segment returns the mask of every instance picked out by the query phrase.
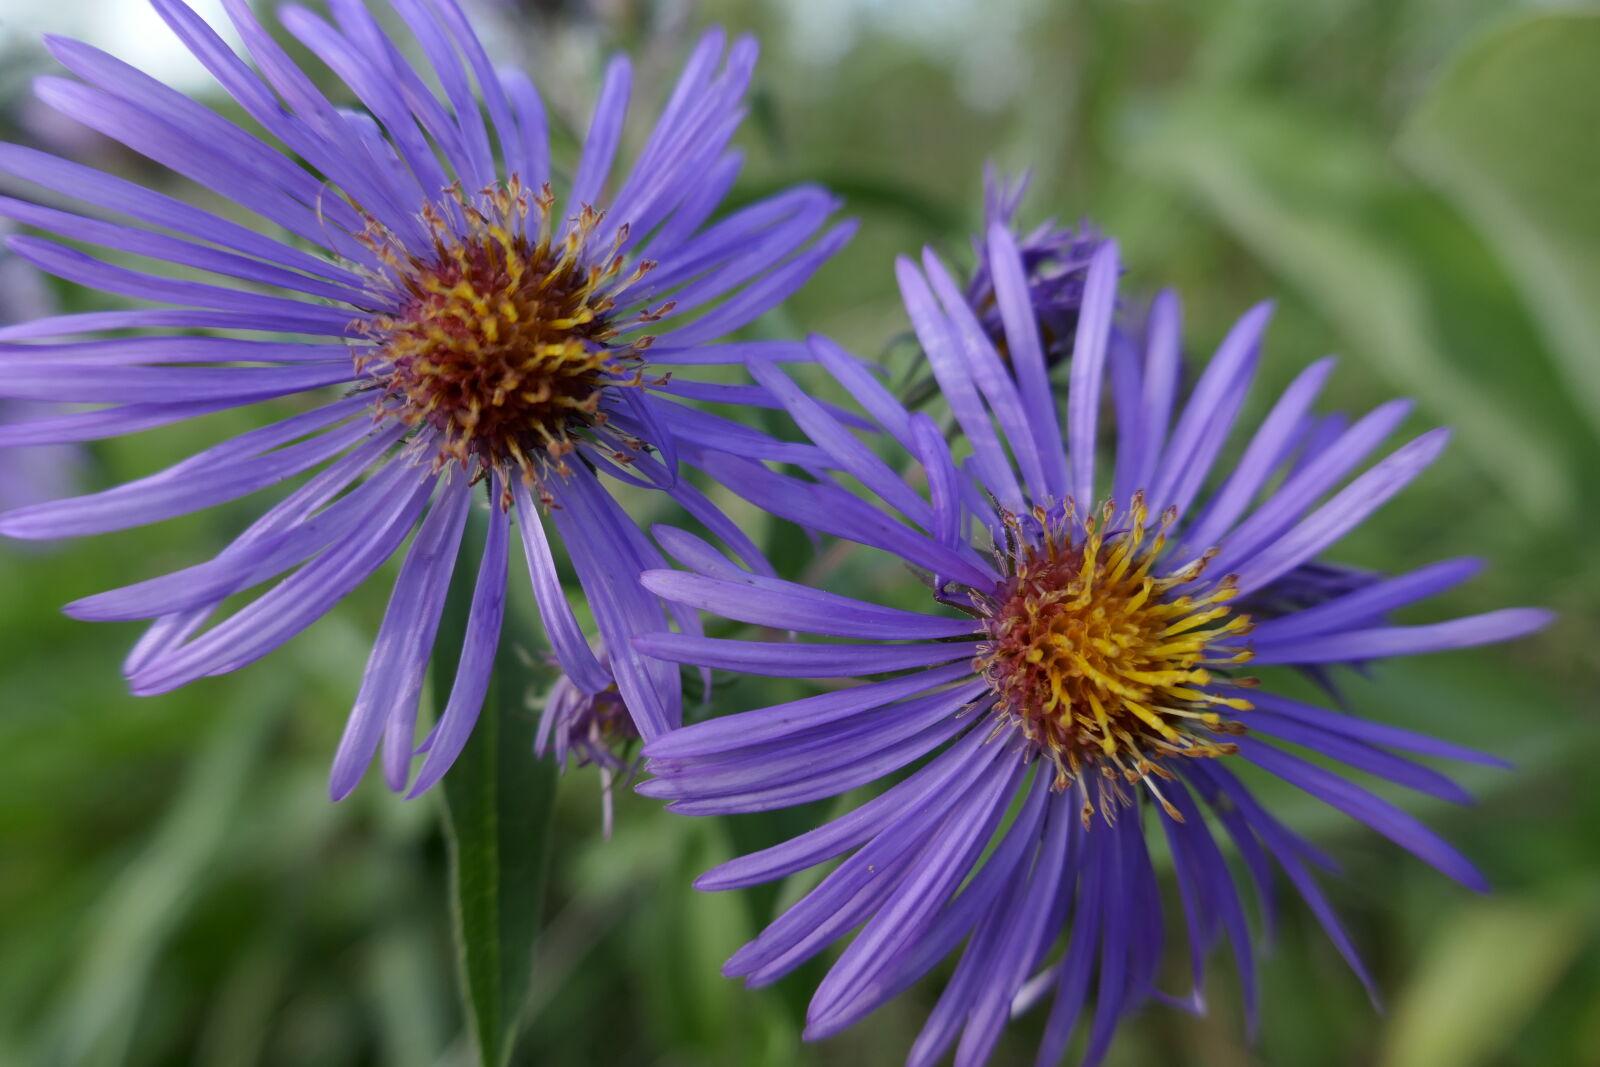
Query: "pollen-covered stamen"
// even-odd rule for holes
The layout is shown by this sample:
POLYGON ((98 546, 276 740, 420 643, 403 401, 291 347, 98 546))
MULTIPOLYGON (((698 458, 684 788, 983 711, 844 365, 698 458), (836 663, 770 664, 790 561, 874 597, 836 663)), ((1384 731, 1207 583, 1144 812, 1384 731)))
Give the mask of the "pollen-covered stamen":
MULTIPOLYGON (((353 325, 371 344, 358 354, 358 366, 382 389, 381 412, 431 432, 417 441, 436 446, 435 468, 455 463, 479 477, 494 469, 507 477, 515 470, 532 486, 570 471, 566 459, 584 433, 607 422, 601 404, 605 389, 645 385, 640 365, 650 337, 617 338, 653 313, 620 322, 621 295, 655 265, 645 260, 630 269, 621 251, 628 229, 620 226, 609 248, 593 247, 603 216, 586 205, 563 234, 551 219, 554 197, 548 185, 534 195, 513 179, 469 197, 456 187, 421 213, 432 243, 425 249, 410 248, 386 228, 371 222, 362 239, 381 263, 372 287, 383 308, 353 325)), ((636 448, 638 444, 613 431, 609 437, 636 448)))
POLYGON ((1151 527, 1142 493, 1135 495, 1121 523, 1111 502, 1079 524, 1070 502, 1058 518, 1036 509, 1026 534, 1023 521, 1012 518, 1013 544, 1002 561, 1009 576, 988 601, 987 638, 975 663, 999 697, 997 708, 1055 766, 1058 790, 1077 782, 1091 766, 1097 770, 1091 789, 1108 821, 1118 805, 1132 802, 1120 783, 1142 783, 1171 816, 1179 817, 1154 780, 1173 775, 1161 762, 1170 757, 1216 757, 1236 750, 1213 735, 1240 732, 1241 726, 1223 713, 1251 708, 1246 700, 1214 691, 1223 682, 1235 686, 1249 682, 1218 677, 1212 671, 1247 662, 1252 653, 1237 642, 1252 629, 1249 617, 1227 607, 1238 591, 1235 575, 1207 583, 1200 579, 1214 552, 1162 577, 1152 573, 1177 514, 1170 509, 1151 527))

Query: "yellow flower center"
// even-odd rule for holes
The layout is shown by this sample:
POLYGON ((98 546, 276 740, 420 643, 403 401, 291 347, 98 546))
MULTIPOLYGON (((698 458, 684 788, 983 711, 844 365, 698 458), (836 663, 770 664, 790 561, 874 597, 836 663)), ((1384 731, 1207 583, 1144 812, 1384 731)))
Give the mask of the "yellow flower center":
MULTIPOLYGON (((584 434, 607 423, 599 404, 607 388, 644 385, 640 362, 651 337, 620 343, 613 317, 618 295, 655 266, 646 260, 624 277, 623 226, 604 256, 590 248, 603 216, 587 206, 559 239, 550 219, 554 198, 548 186, 532 196, 513 179, 507 186, 488 189, 471 198, 452 188, 440 204, 426 206, 421 217, 431 236, 431 248, 420 253, 374 222, 361 236, 383 265, 374 288, 386 298, 387 311, 357 321, 355 330, 372 343, 357 356, 358 364, 382 390, 381 410, 414 426, 431 428, 436 470, 454 462, 479 477, 496 470, 508 481, 513 470, 537 488, 550 473, 569 474, 566 460, 584 434)), ((614 430, 609 437, 624 461, 640 443, 614 430)), ((647 321, 666 312, 664 308, 640 317, 647 321)))
MULTIPOLYGON (((1179 817, 1154 781, 1173 774, 1162 762, 1169 757, 1216 757, 1237 749, 1211 736, 1243 729, 1216 709, 1249 710, 1248 701, 1211 691, 1217 684, 1250 685, 1254 680, 1217 677, 1213 670, 1247 662, 1252 654, 1237 643, 1251 628, 1250 618, 1226 606, 1238 593, 1233 574, 1211 583, 1200 580, 1213 551, 1162 577, 1153 573, 1177 514, 1171 508, 1152 529, 1141 492, 1118 524, 1112 503, 1077 525, 1069 502, 1064 518, 1052 520, 1042 508, 1033 513, 1039 534, 1025 537, 1020 520, 1011 519, 1017 547, 1009 558, 1008 575, 988 605, 987 637, 974 664, 998 694, 998 713, 1017 724, 1039 754, 1054 763, 1057 789, 1068 788, 1091 766, 1099 769, 1097 796, 1109 821, 1116 806, 1133 802, 1120 784, 1143 782, 1170 816, 1179 817)), ((1086 824, 1096 805, 1086 799, 1083 815, 1086 824)))

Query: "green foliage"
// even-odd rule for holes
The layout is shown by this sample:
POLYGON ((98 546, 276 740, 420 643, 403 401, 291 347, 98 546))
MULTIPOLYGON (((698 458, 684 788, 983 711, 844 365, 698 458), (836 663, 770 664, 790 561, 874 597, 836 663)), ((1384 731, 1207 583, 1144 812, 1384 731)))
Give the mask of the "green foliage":
POLYGON ((1406 159, 1456 201, 1503 256, 1559 359, 1564 383, 1600 433, 1600 239, 1600 136, 1600 93, 1595 93, 1595 61, 1600 52, 1600 11, 1575 10, 1525 17, 1475 43, 1456 58, 1410 117, 1401 144, 1406 159))
MULTIPOLYGON (((540 930, 557 774, 550 761, 532 758, 537 721, 533 700, 536 684, 549 684, 548 672, 532 668, 536 646, 515 616, 507 618, 491 686, 482 712, 463 751, 442 784, 444 817, 450 862, 451 913, 456 940, 461 989, 481 1067, 504 1067, 512 1056, 531 980, 535 942, 540 930)), ((469 538, 451 588, 437 644, 433 688, 441 713, 455 675, 448 658, 462 647, 472 598, 473 570, 469 562, 481 553, 469 538)), ((482 526, 482 512, 474 509, 473 528, 482 526)))

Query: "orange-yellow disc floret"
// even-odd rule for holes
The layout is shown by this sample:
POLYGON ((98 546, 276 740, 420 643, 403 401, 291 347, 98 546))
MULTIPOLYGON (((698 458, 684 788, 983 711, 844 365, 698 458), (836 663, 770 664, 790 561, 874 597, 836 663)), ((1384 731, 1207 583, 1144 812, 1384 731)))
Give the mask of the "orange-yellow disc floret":
MULTIPOLYGON (((605 389, 643 384, 640 356, 652 339, 617 340, 616 296, 654 267, 646 260, 625 275, 625 225, 602 256, 589 247, 603 216, 586 206, 559 238, 550 221, 554 198, 548 186, 532 196, 515 181, 468 198, 456 188, 421 213, 432 240, 428 250, 407 249, 392 233, 372 222, 362 238, 384 266, 375 285, 389 307, 356 322, 355 328, 370 344, 358 351, 357 362, 382 391, 379 412, 434 431, 420 440, 436 443, 435 469, 454 463, 480 477, 494 470, 507 480, 514 472, 535 487, 551 474, 565 475, 579 435, 607 423, 600 405, 605 389)), ((615 432, 611 440, 638 444, 615 432)))
MULTIPOLYGON (((987 637, 974 665, 992 684, 1003 720, 1016 723, 1041 756, 1054 764, 1057 789, 1066 789, 1091 766, 1100 769, 1098 795, 1128 803, 1119 782, 1143 782, 1170 815, 1178 816, 1153 779, 1173 777, 1162 761, 1170 757, 1215 757, 1235 749, 1214 735, 1241 729, 1218 709, 1247 710, 1252 706, 1241 697, 1214 692, 1218 684, 1249 685, 1252 679, 1226 679, 1213 671, 1246 662, 1252 654, 1238 642, 1251 628, 1250 619, 1227 606, 1238 593, 1235 575, 1208 583, 1201 579, 1212 552, 1162 577, 1153 573, 1177 514, 1170 509, 1152 529, 1142 494, 1136 494, 1120 523, 1112 503, 1077 524, 1069 503, 1064 517, 1054 521, 1040 508, 1033 517, 1041 534, 1025 537, 1015 517, 1016 547, 1006 560, 1008 576, 987 605, 987 637)), ((1086 800, 1085 820, 1095 806, 1086 800)))

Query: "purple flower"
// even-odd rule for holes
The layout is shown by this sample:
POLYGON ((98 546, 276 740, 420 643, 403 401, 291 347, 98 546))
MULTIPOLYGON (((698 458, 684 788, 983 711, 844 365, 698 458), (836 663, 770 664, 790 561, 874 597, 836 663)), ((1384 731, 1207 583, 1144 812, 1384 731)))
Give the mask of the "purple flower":
POLYGON ((157 10, 268 140, 99 51, 67 39, 46 43, 79 80, 40 79, 39 99, 285 232, 281 240, 197 206, 23 146, 0 146, 0 171, 109 215, 109 221, 0 197, 0 214, 75 241, 139 257, 148 272, 35 236, 11 239, 17 255, 70 282, 164 306, 59 316, 1 330, 4 396, 107 405, 7 429, 8 441, 39 443, 111 437, 272 398, 300 397, 296 413, 221 443, 161 473, 97 494, 14 511, 0 518, 0 532, 19 538, 62 537, 136 526, 220 503, 316 471, 210 562, 76 602, 68 612, 83 619, 156 619, 124 665, 135 693, 157 693, 252 662, 296 635, 381 566, 415 530, 332 770, 331 794, 347 795, 381 746, 388 785, 415 794, 440 778, 465 743, 483 698, 501 625, 514 515, 546 634, 571 683, 593 694, 614 684, 593 654, 562 588, 555 554, 564 547, 613 658, 614 681, 646 738, 677 724, 682 701, 676 669, 632 652, 630 634, 667 625, 666 609, 634 577, 662 560, 598 476, 666 491, 759 569, 760 554, 677 470, 723 447, 767 459, 815 459, 815 449, 783 443, 681 402, 763 403, 759 388, 678 380, 679 368, 806 357, 803 345, 714 343, 784 300, 849 236, 843 225, 814 240, 835 206, 823 190, 796 187, 710 223, 742 162, 730 147, 757 49, 713 30, 700 41, 631 167, 616 166, 632 78, 626 58, 609 63, 577 165, 553 166, 544 106, 524 74, 494 68, 454 0, 393 0, 427 63, 417 69, 361 2, 332 2, 332 23, 297 5, 281 10, 283 27, 341 79, 361 109, 335 107, 239 0, 225 2, 254 67, 178 0, 155 0, 157 10), (420 747, 416 738, 417 698, 477 484, 492 504, 460 671, 439 723, 420 747), (288 573, 252 602, 207 628, 221 600, 288 573), (427 754, 413 783, 413 756, 427 754))
POLYGON ((1440 453, 1446 433, 1432 430, 1368 463, 1408 408, 1387 403, 1304 455, 1321 422, 1310 411, 1332 365, 1315 363, 1279 396, 1230 468, 1217 465, 1256 369, 1267 308, 1243 316, 1178 403, 1178 305, 1171 293, 1158 296, 1144 347, 1111 343, 1119 254, 1109 241, 1093 253, 1072 345, 1063 432, 1022 251, 1004 225, 989 227, 986 251, 1014 377, 946 268, 933 254, 898 264, 904 302, 960 430, 958 455, 926 415, 910 414, 840 349, 816 339, 816 354, 921 469, 907 481, 772 365, 757 374, 864 495, 832 482, 779 475, 746 458, 720 457, 714 470, 756 503, 816 529, 881 549, 926 575, 932 591, 923 611, 887 606, 746 572, 697 537, 666 531, 660 543, 689 570, 646 572, 647 587, 682 604, 746 623, 842 640, 746 642, 676 632, 642 636, 635 645, 665 660, 771 676, 870 678, 863 684, 687 726, 647 741, 648 793, 691 815, 755 812, 818 800, 882 782, 877 797, 795 839, 721 865, 698 879, 703 890, 746 887, 840 859, 815 887, 728 961, 725 972, 762 986, 856 930, 812 999, 805 1035, 820 1039, 850 1026, 966 945, 907 1062, 931 1064, 957 1043, 956 1064, 983 1063, 1012 1013, 1051 998, 1038 1063, 1059 1062, 1081 1018, 1087 1018, 1087 1063, 1103 1059, 1120 1019, 1152 996, 1198 1009, 1204 962, 1220 939, 1232 945, 1253 1024, 1257 980, 1242 895, 1215 834, 1230 838, 1265 905, 1274 864, 1296 887, 1363 983, 1371 982, 1310 871, 1333 863, 1256 801, 1235 770, 1249 763, 1355 818, 1469 887, 1485 888, 1470 862, 1408 813, 1300 752, 1453 801, 1468 799, 1453 781, 1399 753, 1496 763, 1471 750, 1278 695, 1243 672, 1248 663, 1312 667, 1469 646, 1521 636, 1546 624, 1547 612, 1520 608, 1423 625, 1388 625, 1383 615, 1470 578, 1479 564, 1459 559, 1329 592, 1301 611, 1302 590, 1280 588, 1405 486, 1440 453), (1156 990, 1165 927, 1146 833, 1165 837, 1180 894, 1195 987, 1179 999, 1156 990), (1241 606, 1259 601, 1282 608, 1263 622, 1241 606))
MULTIPOLYGON (((603 836, 610 837, 613 824, 613 790, 617 777, 631 778, 639 763, 636 746, 639 735, 622 695, 615 684, 597 692, 587 692, 563 674, 547 695, 535 741, 536 755, 549 755, 563 770, 575 760, 577 766, 596 765, 601 779, 603 836)), ((610 671, 609 656, 602 647, 595 656, 602 670, 610 671)))
MULTIPOLYGON (((1088 266, 1096 249, 1105 241, 1085 223, 1076 229, 1059 227, 1051 218, 1025 234, 1015 236, 1029 298, 1038 326, 1047 365, 1053 367, 1069 356, 1083 299, 1088 266)), ((987 335, 1004 362, 1011 362, 1002 317, 998 307, 989 249, 985 241, 973 240, 976 266, 964 289, 968 303, 976 312, 987 335)), ((1032 177, 1027 171, 1008 181, 990 164, 984 168, 984 233, 999 225, 1016 235, 1015 218, 1032 177)))

